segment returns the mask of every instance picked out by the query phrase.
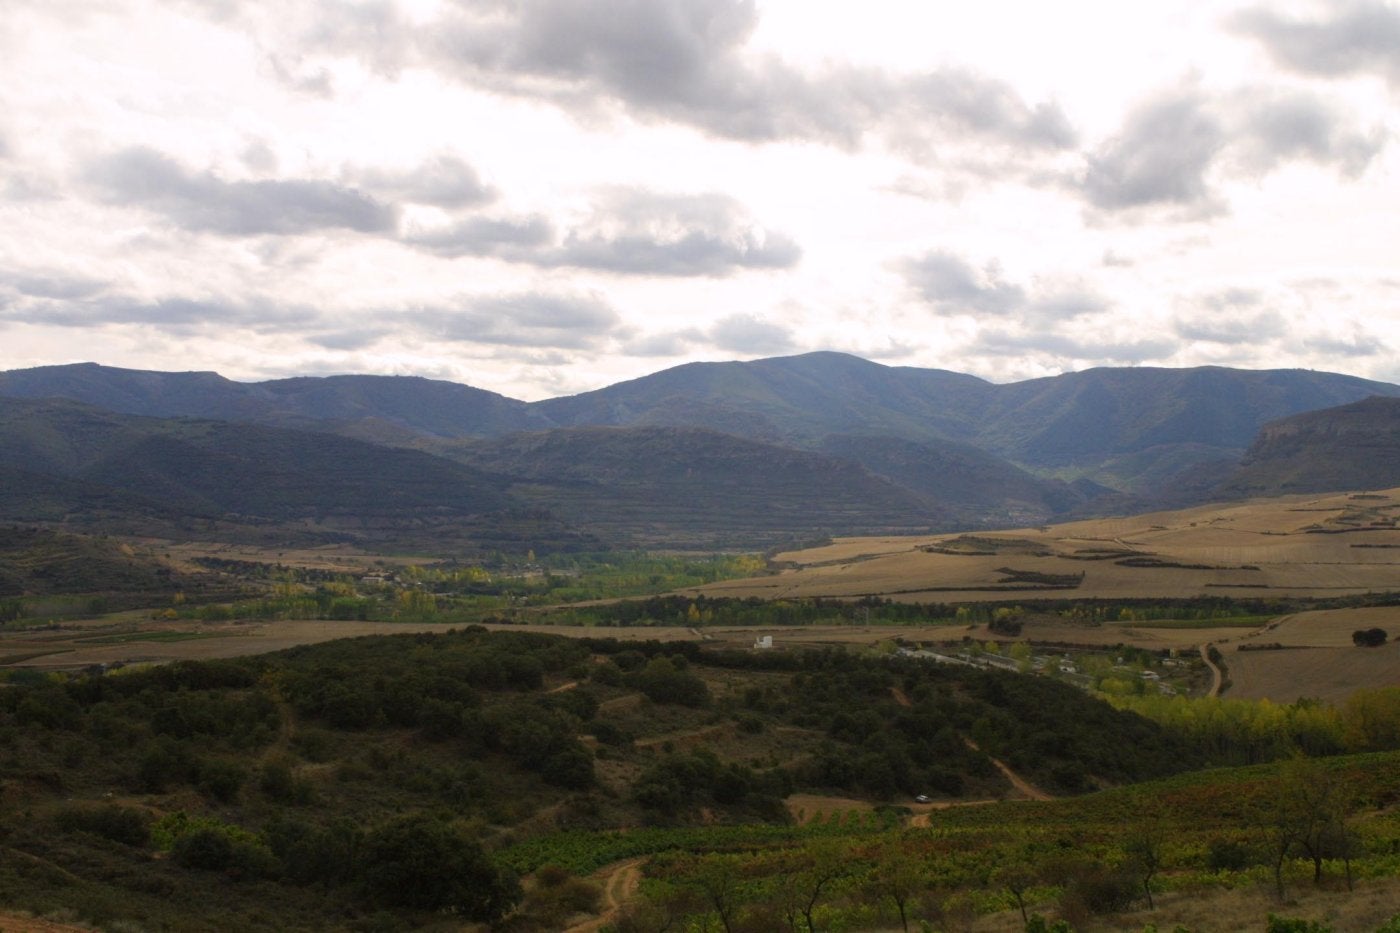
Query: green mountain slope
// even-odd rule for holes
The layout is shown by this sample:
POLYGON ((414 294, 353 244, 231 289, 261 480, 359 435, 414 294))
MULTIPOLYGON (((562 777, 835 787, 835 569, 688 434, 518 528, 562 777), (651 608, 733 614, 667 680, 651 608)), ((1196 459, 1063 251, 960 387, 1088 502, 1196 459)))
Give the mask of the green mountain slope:
POLYGON ((452 455, 509 483, 511 494, 534 501, 560 516, 612 540, 691 546, 762 546, 835 533, 912 532, 946 525, 955 520, 951 509, 872 474, 851 461, 695 428, 599 428, 595 427, 520 434, 469 444, 452 455))

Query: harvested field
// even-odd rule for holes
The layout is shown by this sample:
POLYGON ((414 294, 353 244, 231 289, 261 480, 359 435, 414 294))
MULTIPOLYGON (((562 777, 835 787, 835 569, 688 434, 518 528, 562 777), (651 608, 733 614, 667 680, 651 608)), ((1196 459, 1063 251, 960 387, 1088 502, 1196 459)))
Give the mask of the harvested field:
POLYGON ((1281 703, 1291 703, 1303 696, 1341 704, 1357 689, 1400 686, 1400 648, 1389 646, 1374 649, 1348 648, 1287 648, 1280 650, 1241 651, 1222 646, 1231 686, 1222 695, 1227 699, 1266 699, 1281 703))
POLYGON ((1400 607, 1374 607, 1303 612, 1287 616, 1275 621, 1254 640, 1261 642, 1275 642, 1290 647, 1353 648, 1352 633, 1360 629, 1383 628, 1393 640, 1400 641, 1400 607))
POLYGON ((1354 630, 1380 627, 1393 637, 1400 638, 1400 606, 1295 613, 1275 621, 1265 629, 1234 644, 1221 644, 1232 685, 1224 696, 1243 699, 1268 699, 1279 702, 1292 702, 1302 695, 1341 703, 1357 689, 1400 686, 1400 644, 1392 642, 1377 648, 1358 648, 1351 641, 1354 630), (1281 650, 1250 650, 1251 645, 1281 645, 1281 650))
POLYGON ((1352 494, 1296 496, 1027 529, 903 538, 885 537, 841 539, 825 546, 776 555, 774 563, 787 568, 776 575, 715 583, 692 591, 714 597, 847 598, 876 595, 912 602, 1006 601, 1021 598, 1173 598, 1208 595, 1321 597, 1400 589, 1400 488, 1358 499, 1352 494))

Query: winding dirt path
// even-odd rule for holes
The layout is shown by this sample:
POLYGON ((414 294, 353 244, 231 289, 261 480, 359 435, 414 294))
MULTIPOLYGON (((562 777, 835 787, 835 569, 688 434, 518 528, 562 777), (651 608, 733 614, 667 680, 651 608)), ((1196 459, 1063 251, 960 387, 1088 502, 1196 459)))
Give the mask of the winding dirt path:
POLYGON ((565 933, 595 933, 614 921, 624 906, 634 899, 639 888, 641 879, 641 867, 646 858, 638 857, 607 865, 592 876, 600 885, 602 893, 599 914, 595 917, 566 929, 565 933))
MULTIPOLYGON (((1053 800, 1055 797, 1042 790, 1014 771, 1001 760, 987 756, 993 765, 999 770, 1012 786, 1016 790, 1028 799, 1043 801, 1053 800)), ((964 741, 968 748, 980 752, 980 747, 970 738, 965 737, 964 741)))
POLYGON ((1223 684, 1223 672, 1209 656, 1210 643, 1206 643, 1199 646, 1200 656, 1212 673, 1212 682, 1206 698, 1218 698, 1223 684))

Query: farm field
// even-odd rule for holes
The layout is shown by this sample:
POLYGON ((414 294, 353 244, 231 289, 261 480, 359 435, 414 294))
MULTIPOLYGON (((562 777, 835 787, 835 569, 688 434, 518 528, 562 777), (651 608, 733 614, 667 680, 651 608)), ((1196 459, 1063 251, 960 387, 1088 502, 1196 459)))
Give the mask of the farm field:
POLYGON ((775 555, 774 562, 785 568, 777 575, 719 582, 691 591, 713 597, 781 599, 886 597, 905 602, 954 602, 1005 601, 1020 598, 1175 598, 1197 596, 1269 597, 1327 597, 1394 589, 1400 582, 1400 488, 1383 492, 1289 497, 1014 530, 902 538, 843 538, 825 546, 775 555))
POLYGON ((1232 643, 1220 644, 1232 684, 1225 696, 1236 699, 1266 699, 1276 702, 1292 702, 1302 696, 1340 703, 1358 689, 1400 686, 1400 647, 1393 643, 1375 648, 1357 648, 1351 640, 1354 630, 1380 627, 1392 635, 1400 635, 1400 607, 1366 608, 1304 612, 1286 616, 1270 624, 1266 629, 1232 643), (1281 650, 1249 650, 1251 645, 1281 645, 1281 650))

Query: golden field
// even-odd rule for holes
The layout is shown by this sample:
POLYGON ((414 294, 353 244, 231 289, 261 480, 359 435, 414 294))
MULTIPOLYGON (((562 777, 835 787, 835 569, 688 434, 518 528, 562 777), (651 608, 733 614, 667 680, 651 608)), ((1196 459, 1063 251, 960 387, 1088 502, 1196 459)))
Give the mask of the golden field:
POLYGON ((880 596, 907 602, 1007 601, 1016 599, 1325 596, 1351 595, 1400 588, 1400 488, 1382 492, 1289 497, 1003 531, 958 533, 919 537, 844 538, 821 547, 777 554, 773 561, 783 569, 775 575, 716 583, 693 591, 714 597, 807 598, 880 596))

